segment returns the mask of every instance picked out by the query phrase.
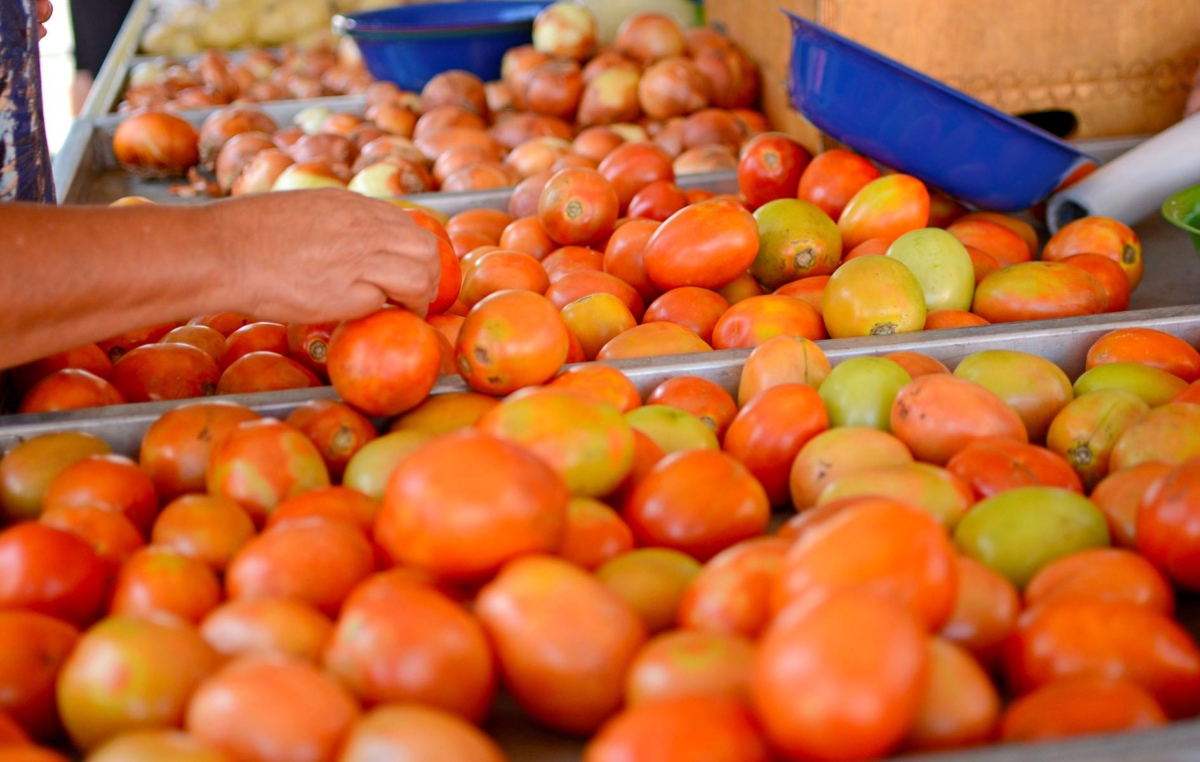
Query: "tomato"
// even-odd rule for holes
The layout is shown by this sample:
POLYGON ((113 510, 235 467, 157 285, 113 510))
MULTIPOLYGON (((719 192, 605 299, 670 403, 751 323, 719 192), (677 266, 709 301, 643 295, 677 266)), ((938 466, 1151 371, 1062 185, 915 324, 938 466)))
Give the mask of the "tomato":
POLYGON ((203 561, 185 556, 167 548, 147 547, 135 552, 122 566, 116 580, 109 609, 111 615, 146 616, 156 613, 166 613, 193 624, 197 622, 218 605, 221 599, 221 588, 214 571, 203 561))
POLYGON ((976 211, 964 215, 956 220, 965 223, 969 221, 980 220, 991 222, 1007 228, 1018 235, 1026 244, 1031 254, 1037 256, 1039 247, 1039 236, 1033 225, 1019 218, 1009 215, 985 211, 976 211))
POLYGON ((802 446, 813 437, 829 428, 829 418, 819 394, 810 387, 800 384, 784 384, 768 389, 743 407, 728 429, 723 444, 724 450, 742 462, 762 484, 772 505, 785 504, 789 499, 788 482, 791 465, 802 446))
POLYGON ((399 308, 385 308, 361 319, 344 323, 334 332, 329 347, 327 366, 331 381, 343 399, 369 415, 394 416, 411 409, 425 399, 439 375, 441 355, 436 332, 418 316, 399 308))
POLYGON ((37 518, 42 509, 44 496, 51 482, 68 466, 91 455, 107 454, 111 452, 109 445, 98 437, 80 432, 60 432, 40 435, 18 444, 6 453, 0 461, 0 505, 5 519, 12 521, 37 518))
POLYGON ((588 364, 573 367, 565 371, 547 384, 547 388, 559 389, 570 392, 591 400, 611 404, 624 414, 642 405, 642 400, 638 389, 624 373, 610 366, 598 364, 588 364))
POLYGON ((332 621, 310 604, 290 598, 260 598, 231 600, 214 609, 200 624, 199 631, 204 640, 223 657, 251 654, 278 654, 302 659, 314 664, 321 663, 325 648, 333 633, 334 626, 332 621))
POLYGON ((260 419, 258 414, 240 405, 215 401, 181 405, 167 412, 151 424, 142 440, 139 461, 141 467, 150 475, 160 499, 165 502, 186 493, 206 491, 206 470, 214 444, 220 440, 242 422, 260 419))
POLYGON ((112 617, 103 620, 84 633, 62 667, 57 683, 58 706, 66 730, 77 747, 88 750, 121 733, 139 729, 176 727, 181 724, 189 700, 198 684, 219 666, 220 658, 201 638, 192 627, 171 617, 136 618, 130 617, 112 617))
POLYGON ((469 579, 489 576, 512 558, 532 552, 552 552, 558 548, 565 530, 569 488, 561 476, 536 455, 521 446, 482 432, 469 430, 440 436, 406 458, 392 474, 375 526, 375 539, 394 560, 446 577, 469 579), (462 463, 471 463, 471 480, 462 479, 462 463))
POLYGON ((1191 458, 1200 457, 1200 406, 1186 403, 1168 403, 1149 412, 1139 421, 1128 427, 1119 437, 1113 449, 1110 461, 1110 469, 1115 472, 1134 466, 1155 461, 1176 465, 1191 458))
POLYGON ((214 313, 200 316, 188 321, 187 325, 200 325, 212 328, 227 337, 240 328, 252 322, 252 318, 243 314, 230 312, 214 313))
POLYGON ((499 403, 496 398, 474 392, 451 392, 430 397, 419 406, 395 419, 390 426, 390 432, 411 432, 432 436, 471 426, 487 410, 499 403))
POLYGON ((563 541, 558 553, 563 558, 585 569, 592 570, 614 558, 633 549, 634 545, 633 534, 626 522, 611 508, 592 498, 573 498, 568 506, 567 525, 563 541))
POLYGON ((741 150, 737 171, 739 189, 751 208, 758 208, 771 201, 778 199, 796 198, 801 178, 813 157, 800 143, 781 133, 773 132, 758 135, 745 143, 741 150))
POLYGON ((1141 241, 1135 231, 1117 220, 1101 217, 1088 217, 1069 223, 1053 235, 1044 248, 1042 258, 1047 261, 1060 261, 1070 256, 1081 253, 1092 253, 1104 255, 1120 265, 1129 279, 1130 291, 1135 290, 1141 281, 1144 266, 1141 241))
POLYGON ((646 400, 646 404, 671 406, 692 414, 711 427, 719 440, 723 437, 725 432, 737 413, 738 407, 732 397, 724 388, 712 381, 698 377, 686 376, 679 376, 667 380, 655 388, 646 400))
POLYGON ((793 505, 798 512, 814 506, 825 488, 843 476, 879 466, 896 465, 913 462, 912 454, 904 444, 891 434, 864 426, 843 426, 820 433, 807 442, 801 449, 792 464, 789 475, 789 487, 793 505))
POLYGON ((902 742, 918 713, 929 668, 925 634, 910 614, 897 604, 867 593, 849 591, 826 596, 817 594, 796 603, 774 620, 760 642, 751 683, 753 702, 771 746, 787 759, 853 760, 883 756, 902 742), (805 686, 806 701, 796 701, 796 686, 805 686))
POLYGON ((628 309, 635 320, 640 320, 645 310, 644 301, 635 288, 608 273, 591 271, 576 271, 565 275, 552 284, 546 292, 546 298, 560 310, 579 299, 597 293, 607 293, 617 297, 628 309))
POLYGON ((217 394, 222 395, 242 394, 303 388, 315 388, 323 385, 322 381, 310 370, 295 360, 274 352, 259 351, 244 355, 232 363, 222 374, 217 386, 217 394))
POLYGON ((541 295, 520 291, 504 291, 492 295, 476 305, 463 325, 456 347, 456 360, 461 374, 472 390, 502 396, 525 386, 545 383, 556 375, 566 360, 570 341, 570 333, 554 304, 541 295), (513 341, 513 336, 522 336, 521 342, 513 341))
POLYGON ((979 249, 995 259, 998 264, 1002 267, 1033 260, 1033 251, 1022 236, 1007 226, 993 220, 974 217, 959 220, 947 227, 947 231, 964 245, 979 249))
POLYGON ((1118 362, 1137 363, 1164 370, 1190 383, 1200 378, 1200 353, 1187 342, 1176 336, 1159 330, 1147 328, 1126 328, 1109 332, 1096 341, 1088 351, 1086 365, 1088 370, 1103 364, 1118 362))
POLYGON ((683 287, 670 290, 655 299, 647 308, 643 318, 643 323, 662 322, 671 322, 693 331, 705 342, 711 343, 714 328, 721 317, 730 306, 729 302, 715 291, 697 287, 683 287))
POLYGON ((247 656, 236 659, 202 682, 196 691, 187 710, 186 729, 201 741, 224 752, 233 758, 266 762, 303 759, 332 759, 345 736, 360 714, 359 706, 344 687, 316 667, 300 661, 278 656, 247 656))
POLYGON ((755 347, 743 366, 738 387, 738 405, 743 406, 769 388, 787 383, 801 383, 818 389, 831 372, 830 363, 818 344, 804 337, 792 336, 778 336, 769 339, 755 347))
POLYGON ((1085 489, 1090 492, 1109 472, 1111 455, 1116 443, 1125 431, 1143 418, 1151 410, 1148 404, 1134 393, 1120 389, 1108 389, 1086 393, 1070 402, 1052 419, 1047 436, 1047 448, 1065 458, 1078 474, 1085 489))
POLYGON ((50 740, 61 730, 55 698, 55 683, 62 665, 80 637, 80 631, 73 625, 46 615, 27 611, 2 611, 0 615, 0 641, 6 645, 0 653, 0 709, 19 725, 23 732, 38 740, 50 740))
POLYGON ((756 638, 771 619, 770 597, 786 554, 792 543, 777 538, 763 537, 740 542, 713 557, 688 586, 678 607, 678 621, 681 627, 699 631, 756 638))
POLYGON ((171 330, 179 326, 173 322, 138 329, 101 341, 97 342, 97 346, 104 352, 114 364, 134 349, 157 342, 171 330))
POLYGON ((139 346, 120 358, 114 365, 112 383, 128 402, 144 402, 183 399, 215 395, 221 372, 216 362, 201 350, 186 344, 170 343, 139 346))
POLYGON ((1019 696, 1058 680, 1085 676, 1129 679, 1149 691, 1162 705, 1169 716, 1176 719, 1195 716, 1200 707, 1200 653, 1192 639, 1179 625, 1163 614, 1135 604, 1089 600, 1059 600, 1029 609, 1020 618, 1017 630, 1005 646, 1005 672, 1009 686, 1019 696))
POLYGON ((677 324, 668 322, 653 322, 643 324, 624 332, 611 340, 597 354, 596 359, 601 361, 647 357, 657 357, 676 354, 687 354, 712 351, 712 347, 691 330, 677 324))
POLYGON ((340 321, 311 324, 288 324, 288 348, 290 356, 323 379, 328 380, 327 363, 328 345, 334 330, 340 325, 340 321))
POLYGON ((788 283, 802 278, 832 274, 841 261, 842 255, 841 234, 835 222, 821 209, 807 202, 783 196, 758 208, 754 215, 758 227, 759 241, 758 252, 750 267, 750 273, 768 289, 774 290, 788 283))
POLYGON ((1013 489, 977 503, 955 529, 955 541, 961 551, 1002 574, 1019 587, 1023 587, 1047 564, 1076 552, 1109 545, 1109 535, 1104 517, 1090 500, 1075 492, 1051 487, 1032 486, 1013 489))
POLYGON ((368 534, 372 531, 379 506, 377 501, 357 490, 341 486, 334 486, 297 495, 283 502, 270 517, 264 528, 268 530, 289 522, 301 521, 313 517, 342 522, 368 534))
POLYGON ((1007 579, 970 557, 960 555, 956 558, 958 583, 954 605, 949 617, 939 633, 942 637, 967 649, 988 668, 995 668, 1000 660, 1002 647, 1016 623, 1021 607, 1018 591, 1007 579))
POLYGON ((1153 484, 1172 470, 1172 465, 1155 461, 1143 463, 1111 474, 1097 484, 1090 497, 1105 516, 1114 545, 1127 548, 1136 548, 1136 529, 1141 500, 1153 484))
POLYGON ((880 177, 880 172, 868 159, 845 149, 830 149, 815 156, 802 173, 797 192, 798 198, 816 205, 835 221, 839 219, 850 200, 867 184, 880 177))
POLYGON ((1153 695, 1135 683, 1128 680, 1097 676, 1062 679, 1048 684, 1019 699, 1009 706, 1004 715, 1001 728, 1001 740, 1009 742, 1049 741, 1077 736, 1149 730, 1167 724, 1168 719, 1153 695))
POLYGON ((718 289, 728 284, 747 270, 757 254, 759 244, 757 226, 752 215, 739 205, 732 202, 714 199, 687 207, 674 215, 657 229, 646 244, 643 254, 645 271, 654 285, 663 290, 687 286, 718 289))
POLYGON ((1038 261, 1019 263, 1007 266, 988 275, 977 285, 972 310, 978 315, 992 323, 1001 323, 1085 316, 1103 313, 1107 308, 1107 295, 1102 285, 1085 270, 1056 262, 1038 261))
POLYGON ((977 745, 993 740, 1000 712, 1000 698, 989 676, 972 655, 960 646, 942 638, 934 637, 927 641, 929 656, 929 678, 913 725, 904 744, 906 751, 928 751, 950 749, 977 745))
POLYGON ((1064 489, 1082 494, 1084 490, 1078 476, 1065 459, 1050 450, 1002 437, 975 440, 950 459, 945 468, 968 484, 976 499, 984 499, 1018 487, 1043 486, 1064 489))
POLYGON ((784 285, 774 291, 775 295, 790 296, 800 299, 820 313, 823 308, 823 302, 824 292, 831 277, 828 274, 801 278, 784 285))
POLYGON ((1175 608, 1174 594, 1169 583, 1150 561, 1136 553, 1126 550, 1104 548, 1084 551, 1064 557, 1042 568, 1026 587, 1024 594, 1026 606, 1030 608, 1051 601, 1071 599, 1085 599, 1131 603, 1144 606, 1168 616, 1173 615, 1175 608))
POLYGON ((332 479, 340 479, 348 462, 359 449, 377 436, 377 432, 370 420, 349 406, 334 400, 319 399, 304 402, 288 415, 286 422, 299 430, 314 442, 326 463, 332 479))
POLYGON ((743 273, 723 287, 717 289, 717 293, 725 299, 732 305, 749 298, 763 295, 767 292, 748 271, 743 273))
POLYGON ((1200 514, 1200 475, 1197 471, 1200 459, 1192 459, 1178 465, 1151 485, 1141 499, 1136 518, 1137 550, 1164 571, 1176 585, 1187 590, 1200 589, 1200 534, 1193 526, 1196 514, 1200 514))
POLYGON ((1164 370, 1140 363, 1126 362, 1114 362, 1099 365, 1087 371, 1076 380, 1075 391, 1079 394, 1105 389, 1119 388, 1128 390, 1140 396, 1150 407, 1155 408, 1162 406, 1173 400, 1187 388, 1188 384, 1177 376, 1164 370))
POLYGON ((713 348, 718 349, 740 348, 756 346, 778 336, 797 336, 815 341, 827 338, 821 315, 804 301, 791 297, 775 295, 764 295, 745 299, 730 307, 720 318, 713 329, 713 348))
POLYGON ((820 494, 817 504, 822 505, 857 496, 877 496, 889 498, 921 510, 936 520, 947 530, 953 530, 975 501, 970 486, 959 477, 947 470, 927 463, 909 462, 863 468, 842 475, 827 485, 820 494))
POLYGON ((1101 254, 1084 253, 1073 255, 1062 260, 1063 264, 1083 269, 1099 282, 1107 295, 1107 305, 1106 312, 1120 312, 1128 309, 1131 295, 1128 278, 1117 263, 1101 254))
POLYGON ((355 527, 318 518, 308 518, 285 523, 259 535, 241 548, 229 565, 226 575, 226 588, 230 599, 282 597, 294 598, 311 604, 326 614, 334 615, 352 589, 375 570, 374 551, 365 536, 355 527))
POLYGON ((506 756, 492 739, 477 727, 455 715, 432 707, 410 704, 381 706, 367 713, 352 726, 339 755, 340 762, 371 762, 381 755, 388 759, 431 760, 453 760, 457 762, 505 762, 506 756))
POLYGON ((89 343, 12 368, 9 373, 13 389, 20 396, 25 396, 37 382, 59 370, 68 369, 76 369, 88 372, 106 381, 111 379, 113 361, 95 343, 89 343))
POLYGON ((601 161, 598 170, 613 186, 617 193, 621 210, 627 208, 636 193, 652 182, 663 180, 674 181, 675 177, 671 159, 661 149, 649 142, 626 142, 615 148, 601 161))
POLYGON ((206 476, 209 494, 235 500, 260 524, 285 499, 299 493, 328 486, 330 482, 327 468, 319 452, 309 439, 293 427, 273 419, 245 421, 237 425, 215 444, 212 450, 206 476))
POLYGON ((17 413, 41 413, 125 404, 126 400, 111 383, 87 371, 75 369, 61 369, 53 372, 39 380, 21 400, 17 413))
POLYGON ((628 217, 636 219, 646 219, 662 222, 688 204, 685 192, 671 181, 656 181, 644 187, 631 199, 627 212, 628 217))
POLYGON ((506 401, 486 412, 476 423, 477 429, 524 446, 544 460, 562 476, 574 496, 603 497, 620 485, 631 469, 633 460, 633 432, 618 409, 605 403, 591 401, 565 391, 541 390, 534 394, 506 401))
POLYGON ((949 374, 950 370, 942 362, 931 356, 915 351, 898 351, 882 355, 885 359, 889 359, 901 365, 909 374, 914 379, 924 375, 939 374, 949 374))
POLYGON ((973 327, 990 324, 986 320, 972 313, 960 310, 942 309, 927 312, 924 330, 941 330, 973 327))
POLYGON ((682 552, 665 548, 640 548, 618 556, 607 562, 596 571, 596 578, 630 604, 650 633, 662 632, 674 626, 685 591, 701 570, 699 562, 682 552))
POLYGON ((599 292, 582 297, 562 308, 561 313, 564 322, 580 343, 588 359, 594 359, 604 345, 622 333, 635 327, 638 323, 632 313, 619 298, 609 293, 599 292))
POLYGON ((44 512, 38 521, 42 524, 74 534, 88 543, 106 568, 106 575, 110 575, 136 551, 146 545, 144 537, 130 521, 120 514, 89 506, 85 507, 59 508, 44 512))
POLYGON ((258 322, 248 324, 236 330, 226 338, 224 351, 217 362, 223 371, 242 357, 253 352, 265 351, 286 356, 289 352, 288 334, 286 326, 272 322, 258 322))
POLYGON ((464 259, 465 272, 460 299, 465 306, 470 308, 491 294, 506 290, 519 290, 542 294, 552 285, 549 276, 540 263, 527 253, 500 249, 482 253, 476 259, 474 252, 464 259))
POLYGON ((901 389, 897 395, 891 411, 890 422, 891 431, 909 447, 917 459, 942 466, 973 440, 991 436, 1004 436, 1019 442, 1028 442, 1028 435, 1025 426, 1018 414, 998 396, 980 384, 954 376, 942 374, 921 376, 901 389))
POLYGON ((920 180, 905 174, 890 174, 871 181, 858 190, 846 205, 838 220, 843 246, 848 250, 871 238, 881 238, 892 242, 905 233, 926 227, 929 215, 930 200, 927 188, 920 180))
POLYGON ((155 729, 127 732, 115 737, 92 752, 88 757, 89 762, 154 762, 158 760, 168 759, 174 762, 225 762, 225 755, 191 736, 179 730, 155 729))
POLYGON ((936 228, 925 228, 907 232, 899 237, 889 246, 886 255, 903 263, 914 275, 922 287, 928 311, 951 310, 970 310, 975 285, 974 268, 969 254, 963 245, 947 232, 936 228))
POLYGON ((106 568, 90 545, 74 534, 35 522, 22 522, 0 532, 0 610, 21 609, 53 616, 79 626, 87 625, 99 614, 107 588, 106 568))
POLYGON ((620 279, 636 290, 646 302, 655 300, 662 292, 650 279, 645 269, 644 254, 647 243, 662 224, 658 220, 633 219, 617 228, 612 234, 604 248, 602 267, 603 271, 620 279))
POLYGON ((799 538, 785 558, 773 594, 773 603, 777 611, 815 591, 832 592, 860 590, 886 598, 907 608, 919 622, 934 632, 947 620, 954 602, 957 569, 954 549, 940 524, 926 513, 898 502, 880 501, 848 508, 822 522, 819 527, 799 538))
POLYGON ((352 592, 342 611, 324 657, 325 667, 366 703, 413 702, 449 711, 473 722, 481 722, 491 705, 496 683, 495 667, 489 644, 480 624, 464 609, 434 588, 413 582, 401 572, 387 572, 367 579, 352 592))
POLYGON ((845 263, 834 272, 824 290, 821 312, 830 338, 845 338, 894 334, 923 330, 926 318, 925 297, 919 282, 904 264, 893 258, 873 255, 856 258, 845 263))
POLYGON ((400 430, 381 436, 365 445, 348 463, 343 479, 343 486, 357 491, 376 501, 382 500, 388 481, 397 465, 431 438, 430 434, 417 430, 400 430))
POLYGON ((158 510, 158 499, 150 477, 130 459, 122 456, 108 454, 88 456, 66 467, 49 483, 43 501, 42 511, 78 507, 93 507, 120 514, 129 520, 144 536, 148 534, 158 510))
POLYGON ((641 762, 678 762, 701 759, 717 762, 767 762, 771 756, 751 714, 741 701, 719 696, 694 696, 639 704, 627 709, 604 726, 584 750, 583 762, 620 762, 637 759, 641 762))
POLYGON ((930 188, 931 204, 928 227, 944 229, 967 213, 967 207, 940 191, 930 188))
POLYGON ((562 560, 532 554, 509 563, 492 582, 483 588, 476 601, 476 610, 495 647, 505 682, 520 706, 538 722, 558 731, 584 734, 594 730, 621 706, 625 673, 647 636, 634 610, 614 592, 582 570, 562 560))
POLYGON ((820 385, 819 394, 827 409, 832 427, 864 426, 886 431, 890 429, 890 412, 898 392, 912 380, 908 373, 898 364, 890 360, 873 357, 853 357, 840 362, 820 385))

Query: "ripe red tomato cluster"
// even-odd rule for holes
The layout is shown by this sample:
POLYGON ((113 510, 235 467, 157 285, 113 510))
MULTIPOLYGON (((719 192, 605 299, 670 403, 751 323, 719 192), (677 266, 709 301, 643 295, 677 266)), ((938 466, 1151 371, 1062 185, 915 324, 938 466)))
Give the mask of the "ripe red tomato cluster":
MULTIPOLYGON (((481 729, 501 688, 541 727, 586 738, 585 760, 842 759, 1149 728, 1200 714, 1200 648, 1174 617, 1177 591, 1200 590, 1200 547, 1188 528, 1200 511, 1200 353, 1175 335, 1130 328, 1100 338, 1075 383, 1045 358, 1010 350, 980 351, 951 370, 931 357, 909 352, 830 363, 815 342, 791 335, 771 338, 751 352, 736 390, 694 376, 669 379, 646 396, 612 366, 583 365, 521 390, 502 399, 472 391, 417 398, 381 432, 361 412, 340 401, 310 401, 281 422, 216 400, 183 404, 150 426, 135 462, 88 434, 65 432, 32 438, 0 459, 0 641, 0 749, 54 761, 66 743, 98 760, 228 760, 505 759, 504 750, 481 729), (771 522, 773 507, 796 509, 784 523, 771 522)), ((421 319, 392 309, 367 320, 401 317, 428 331, 421 319)))

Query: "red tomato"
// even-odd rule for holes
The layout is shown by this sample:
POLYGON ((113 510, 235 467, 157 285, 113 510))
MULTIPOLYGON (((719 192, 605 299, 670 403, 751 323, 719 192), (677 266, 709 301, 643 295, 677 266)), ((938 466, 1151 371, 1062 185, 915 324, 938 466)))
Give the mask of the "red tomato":
POLYGON ((928 640, 929 660, 929 678, 916 718, 905 742, 905 750, 930 751, 973 746, 993 740, 1000 711, 1000 697, 988 674, 968 651, 942 638, 935 637, 928 640))
POLYGON ((753 642, 741 636, 685 630, 676 630, 656 636, 641 650, 630 668, 626 685, 626 704, 630 705, 696 696, 725 697, 745 702, 749 696, 749 682, 755 650, 753 642))
POLYGON ((1151 694, 1142 687, 1130 681, 1100 677, 1080 677, 1057 680, 1019 699, 1009 706, 1004 715, 1001 728, 1001 739, 1006 742, 1025 742, 1061 739, 1074 736, 1147 730, 1167 724, 1168 720, 1159 704, 1151 694))
POLYGON ((687 285, 719 290, 744 273, 758 254, 758 229, 753 216, 737 203, 714 199, 687 207, 674 215, 657 229, 646 244, 643 255, 645 271, 655 286, 664 291, 687 285))
POLYGON ((674 699, 634 706, 613 719, 590 741, 584 752, 583 762, 688 762, 702 759, 708 762, 768 762, 771 757, 750 713, 741 702, 727 698, 706 696, 674 699))
POLYGON ((771 537, 762 537, 741 542, 712 558, 688 587, 679 605, 678 620, 681 627, 709 632, 741 635, 755 639, 771 619, 770 598, 786 554, 792 544, 787 540, 771 537))
POLYGON ((1078 473, 1062 456, 1045 448, 1003 437, 993 437, 973 441, 953 456, 946 465, 946 469, 969 485, 978 501, 1006 491, 1022 487, 1041 486, 1061 488, 1082 494, 1084 490, 1078 473))
POLYGON ((1167 474, 1152 484, 1142 498, 1136 520, 1136 540, 1138 550, 1166 573, 1174 583, 1187 590, 1200 590, 1200 526, 1197 521, 1200 511, 1200 459, 1192 459, 1177 466, 1167 474))
POLYGON ((221 597, 221 588, 215 573, 204 561, 186 556, 168 548, 148 547, 138 551, 122 566, 114 588, 110 610, 111 615, 149 616, 155 613, 166 613, 195 624, 219 604, 221 597))
POLYGON ((582 168, 563 169, 554 174, 541 192, 538 207, 539 219, 550 237, 561 245, 589 245, 604 239, 612 232, 619 212, 619 199, 613 185, 597 170, 582 168))
POLYGON ((789 500, 789 481, 791 465, 799 451, 806 442, 829 427, 828 413, 822 400, 814 388, 802 384, 790 383, 768 388, 744 406, 727 429, 723 443, 723 450, 741 461, 762 484, 772 505, 786 504, 789 500))
POLYGON ((1128 550, 1102 548, 1081 551, 1059 559, 1041 568, 1025 588, 1024 595, 1026 606, 1030 608, 1051 601, 1074 599, 1122 602, 1145 606, 1170 617, 1175 611, 1175 600, 1171 586, 1159 571, 1144 557, 1128 550))
POLYGON ((47 614, 80 626, 88 625, 100 611, 107 586, 106 568, 90 545, 74 534, 34 522, 26 522, 12 526, 0 533, 0 609, 21 609, 47 614))
POLYGON ((63 663, 79 639, 81 633, 73 625, 46 615, 27 611, 2 611, 0 615, 0 641, 5 645, 0 651, 0 709, 20 726, 23 732, 39 740, 50 740, 60 729, 55 692, 56 679, 63 663))
MULTIPOLYGON (((880 171, 867 159, 846 149, 832 149, 819 154, 808 164, 801 177, 798 188, 797 197, 818 206, 835 221, 839 219, 845 207, 861 188, 880 176, 880 171)), ((843 247, 848 251, 852 247, 843 247)))
POLYGON ((755 209, 770 201, 785 198, 796 198, 801 178, 813 157, 799 142, 781 133, 764 133, 753 138, 742 147, 737 171, 739 188, 749 207, 755 209))

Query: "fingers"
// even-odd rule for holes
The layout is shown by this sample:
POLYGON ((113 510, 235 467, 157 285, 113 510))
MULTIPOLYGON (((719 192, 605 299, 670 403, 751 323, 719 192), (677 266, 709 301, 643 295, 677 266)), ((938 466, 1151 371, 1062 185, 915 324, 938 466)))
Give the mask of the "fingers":
MULTIPOLYGON (((53 13, 53 7, 50 0, 38 0, 37 7, 38 20, 44 25, 51 17, 53 13)), ((45 30, 43 26, 42 33, 44 36, 45 30)))
POLYGON ((436 298, 440 277, 440 262, 436 235, 415 226, 403 230, 402 234, 390 240, 387 251, 372 258, 368 265, 368 279, 386 293, 391 300, 423 315, 432 301, 436 298))

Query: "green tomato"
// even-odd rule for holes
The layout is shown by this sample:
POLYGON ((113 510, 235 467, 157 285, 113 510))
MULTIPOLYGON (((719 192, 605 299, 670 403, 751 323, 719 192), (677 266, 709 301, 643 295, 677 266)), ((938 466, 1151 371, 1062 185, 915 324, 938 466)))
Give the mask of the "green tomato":
POLYGON ((429 439, 430 435, 423 432, 413 431, 397 431, 382 436, 369 442, 353 455, 347 465, 342 481, 343 485, 357 490, 377 500, 382 500, 388 481, 398 465, 429 439))
POLYGON ((1069 490, 1045 487, 1027 487, 1007 491, 977 503, 958 524, 953 537, 960 551, 1004 576, 1021 588, 1045 565, 1065 556, 1090 548, 1107 547, 1111 540, 1104 515, 1089 499, 1069 490))
POLYGON ((864 426, 890 432, 890 414, 893 403, 900 389, 913 379, 898 363, 888 359, 872 357, 857 357, 845 360, 833 368, 818 390, 825 404, 833 427, 852 426, 864 426))
POLYGON ((938 228, 926 228, 907 232, 891 244, 885 255, 904 263, 919 282, 924 294, 928 311, 943 309, 970 310, 974 294, 975 274, 973 262, 964 245, 950 233, 938 228))
POLYGON ((1074 386, 1075 396, 1081 396, 1086 393, 1105 389, 1123 389, 1139 396, 1152 408, 1166 404, 1176 397, 1189 384, 1164 370, 1137 363, 1120 362, 1100 365, 1089 370, 1077 379, 1074 386))
POLYGON ((954 370, 954 375, 977 383, 995 393, 1015 410, 1024 422, 1031 442, 1043 441, 1054 418, 1075 396, 1069 377, 1054 363, 1039 356, 1012 350, 987 350, 972 354, 962 360, 954 370))
POLYGON ((695 449, 709 449, 720 450, 720 445, 714 431, 699 418, 678 408, 664 405, 645 405, 625 413, 626 422, 634 429, 640 431, 651 439, 667 454, 679 451, 695 449))
POLYGON ((751 274, 768 289, 773 290, 785 284, 804 277, 832 274, 842 259, 841 235, 836 223, 821 209, 810 203, 796 199, 777 199, 761 206, 754 214, 759 232, 759 251, 749 269, 751 274))

